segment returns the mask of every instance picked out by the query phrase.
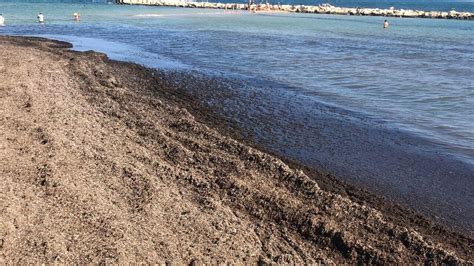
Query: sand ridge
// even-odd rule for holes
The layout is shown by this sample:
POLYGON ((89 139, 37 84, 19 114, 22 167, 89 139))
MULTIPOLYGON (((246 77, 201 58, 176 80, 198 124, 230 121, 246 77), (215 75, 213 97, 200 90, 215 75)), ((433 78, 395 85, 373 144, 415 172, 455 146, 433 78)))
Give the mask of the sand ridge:
POLYGON ((189 111, 176 103, 182 96, 157 73, 136 65, 110 61, 103 54, 92 52, 77 53, 68 50, 69 44, 34 38, 0 37, 0 176, 0 263, 126 263, 134 262, 189 263, 266 263, 363 262, 367 263, 424 262, 474 262, 469 250, 472 240, 466 237, 456 248, 411 228, 392 223, 381 211, 320 188, 316 182, 302 171, 290 167, 281 160, 223 135, 195 119, 189 111))

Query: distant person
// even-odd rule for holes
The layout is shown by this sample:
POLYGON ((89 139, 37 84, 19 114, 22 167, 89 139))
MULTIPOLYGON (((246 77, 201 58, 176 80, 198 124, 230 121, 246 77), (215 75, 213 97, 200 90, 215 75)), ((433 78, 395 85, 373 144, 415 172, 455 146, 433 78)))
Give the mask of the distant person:
POLYGON ((389 24, 387 20, 385 20, 383 26, 384 29, 389 27, 389 24))
POLYGON ((37 17, 38 21, 38 23, 43 24, 44 24, 44 15, 41 13, 39 13, 37 17))
POLYGON ((5 20, 2 14, 0 14, 0 26, 5 26, 5 20))
POLYGON ((78 22, 80 21, 80 14, 77 12, 73 14, 74 20, 78 22))
POLYGON ((255 4, 254 0, 248 0, 248 9, 250 12, 254 12, 254 14, 256 10, 256 6, 253 5, 255 4))

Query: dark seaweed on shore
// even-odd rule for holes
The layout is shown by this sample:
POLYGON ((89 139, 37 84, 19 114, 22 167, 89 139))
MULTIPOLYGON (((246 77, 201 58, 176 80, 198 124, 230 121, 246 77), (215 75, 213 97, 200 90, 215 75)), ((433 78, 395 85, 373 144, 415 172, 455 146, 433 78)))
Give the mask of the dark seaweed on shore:
POLYGON ((70 52, 66 44, 35 38, 0 37, 0 107, 0 148, 0 172, 2 176, 0 231, 0 262, 16 264, 31 263, 159 263, 191 264, 212 263, 292 264, 309 263, 400 263, 453 264, 473 263, 472 238, 437 225, 411 211, 339 181, 333 176, 286 161, 232 138, 232 131, 211 110, 207 110, 179 89, 179 84, 171 85, 168 75, 136 65, 108 60, 105 55, 93 52, 70 52))

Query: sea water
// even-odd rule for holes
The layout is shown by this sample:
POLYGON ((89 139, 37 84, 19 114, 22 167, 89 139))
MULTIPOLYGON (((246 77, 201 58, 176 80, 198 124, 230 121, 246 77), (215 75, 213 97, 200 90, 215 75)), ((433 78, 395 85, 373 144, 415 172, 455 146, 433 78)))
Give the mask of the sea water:
MULTIPOLYGON (((220 10, 187 9, 112 5, 113 4, 25 3, 0 1, 0 11, 6 19, 7 27, 0 29, 0 34, 35 35, 47 35, 65 39, 89 49, 105 49, 120 59, 134 61, 154 67, 174 67, 200 69, 209 73, 236 75, 254 80, 273 82, 307 97, 312 97, 320 101, 367 114, 398 127, 445 144, 452 153, 469 160, 474 159, 474 22, 466 21, 423 19, 405 19, 389 18, 391 27, 385 31, 381 26, 384 18, 301 14, 249 14, 245 12, 226 13, 220 10), (37 12, 44 12, 47 23, 43 28, 34 23, 37 12), (71 21, 73 12, 81 12, 82 20, 79 24, 71 21)), ((471 2, 460 2, 461 7, 471 2)))

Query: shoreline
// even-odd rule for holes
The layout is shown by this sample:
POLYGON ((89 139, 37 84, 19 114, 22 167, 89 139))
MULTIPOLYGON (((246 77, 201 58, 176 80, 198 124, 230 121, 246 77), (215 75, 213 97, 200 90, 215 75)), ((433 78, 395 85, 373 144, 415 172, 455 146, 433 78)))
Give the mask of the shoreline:
MULTIPOLYGON (((199 121, 209 125, 223 134, 231 137, 241 142, 279 158, 286 163, 305 172, 326 190, 349 197, 353 200, 359 202, 371 202, 371 206, 380 209, 388 209, 392 212, 399 214, 407 212, 424 220, 431 220, 433 227, 443 226, 470 236, 474 236, 473 225, 470 218, 463 217, 459 222, 457 215, 449 214, 441 218, 440 213, 426 210, 435 206, 425 205, 412 205, 378 188, 372 184, 361 182, 355 171, 348 169, 345 173, 326 168, 320 165, 311 165, 311 161, 307 161, 286 154, 280 150, 268 145, 268 139, 262 139, 258 140, 251 128, 252 124, 248 127, 235 125, 244 123, 234 119, 242 113, 237 112, 237 116, 228 116, 223 113, 224 106, 210 106, 205 103, 208 96, 216 97, 221 101, 227 101, 233 97, 238 98, 233 92, 226 91, 225 86, 216 86, 212 84, 223 82, 222 80, 209 77, 205 74, 197 79, 195 75, 185 72, 162 71, 156 70, 161 74, 166 73, 165 76, 173 76, 167 79, 169 85, 182 91, 182 96, 195 103, 190 107, 195 111, 191 111, 199 121), (206 94, 202 95, 190 88, 189 83, 194 83, 196 88, 207 87, 206 94), (207 78, 212 79, 211 83, 203 83, 207 78), (179 80, 187 80, 183 85, 179 80), (180 86, 187 89, 178 89, 180 86)), ((429 164, 419 171, 426 171, 432 174, 438 171, 440 167, 448 165, 448 170, 442 171, 441 175, 452 170, 455 174, 463 173, 466 178, 474 169, 472 164, 440 147, 430 145, 440 145, 422 136, 403 131, 365 124, 367 118, 361 118, 359 113, 357 119, 364 121, 363 125, 357 125, 348 121, 344 121, 345 130, 357 132, 353 138, 361 137, 358 131, 378 131, 368 136, 384 139, 388 142, 418 143, 414 147, 407 147, 402 145, 407 154, 417 154, 421 157, 407 156, 407 160, 414 160, 415 163, 419 163, 420 159, 440 163, 440 166, 429 164), (463 170, 459 169, 460 165, 463 170)), ((387 154, 379 151, 395 148, 400 152, 399 147, 380 142, 371 142, 369 146, 377 150, 376 154, 382 154, 383 158, 387 158, 387 154)), ((354 115, 354 111, 347 110, 340 107, 330 106, 320 103, 322 107, 331 109, 335 114, 340 115, 339 111, 354 115)), ((340 127, 331 126, 334 122, 323 122, 329 131, 345 131, 340 127)), ((341 138, 333 135, 335 147, 333 152, 341 154, 341 146, 335 143, 341 138)), ((360 157, 358 162, 348 163, 350 168, 355 166, 354 164, 367 164, 371 162, 360 157)), ((387 159, 387 164, 400 164, 400 162, 392 159, 387 159)), ((346 150, 358 148, 357 144, 352 147, 342 144, 346 150)), ((326 114, 322 119, 332 121, 326 114)), ((252 109, 253 105, 246 103, 247 108, 252 109)), ((356 153, 360 156, 365 153, 360 150, 356 153)), ((384 179, 388 178, 390 174, 384 174, 384 179)), ((413 223, 405 219, 405 223, 413 223)), ((275 145, 283 144, 276 141, 275 145)), ((378 162, 374 157, 373 163, 378 162)), ((470 207, 468 201, 466 206, 470 207)), ((397 221, 397 217, 392 217, 397 221)))
MULTIPOLYGON (((278 83, 278 82, 254 79, 249 79, 248 77, 232 75, 222 73, 215 75, 211 72, 189 66, 182 66, 175 62, 169 62, 164 59, 162 64, 154 65, 136 58, 119 55, 115 52, 107 48, 103 48, 104 44, 98 45, 84 45, 85 40, 75 38, 67 36, 56 35, 37 35, 40 37, 68 42, 74 45, 73 50, 80 51, 92 50, 104 53, 114 60, 135 63, 153 69, 163 70, 171 75, 180 76, 170 83, 178 82, 179 84, 180 80, 193 80, 197 81, 215 79, 215 86, 228 91, 228 93, 234 95, 233 91, 241 87, 247 90, 252 90, 252 88, 278 88, 276 95, 282 95, 281 91, 287 89, 291 91, 300 89, 290 85, 278 83)), ((375 117, 373 113, 355 108, 348 108, 338 104, 318 98, 307 103, 309 105, 317 105, 321 112, 333 113, 333 115, 340 117, 349 117, 358 123, 363 123, 366 127, 378 128, 382 126, 384 130, 393 132, 399 135, 405 135, 414 140, 420 140, 424 145, 419 148, 426 152, 431 152, 445 156, 469 165, 474 165, 474 151, 468 147, 462 146, 445 139, 441 139, 434 134, 427 134, 411 128, 406 123, 399 127, 395 126, 384 126, 396 123, 398 121, 385 119, 380 117, 375 117)), ((205 96, 195 95, 201 97, 203 102, 206 101, 205 96)), ((116 43, 110 43, 109 47, 116 43)), ((194 94, 194 88, 190 91, 194 94)), ((294 97, 294 95, 290 95, 287 97, 294 97)), ((188 87, 186 84, 182 86, 188 87)))
POLYGON ((322 4, 317 6, 299 5, 289 5, 255 4, 249 5, 245 4, 229 3, 195 2, 186 2, 167 0, 115 0, 115 4, 132 5, 157 6, 173 7, 192 8, 221 9, 226 10, 246 10, 254 12, 275 12, 298 13, 328 14, 335 15, 366 16, 398 17, 409 18, 453 19, 460 20, 474 20, 474 13, 470 12, 446 11, 430 11, 395 9, 363 8, 336 7, 329 4, 322 4))
MULTIPOLYGON (((205 208, 211 208, 225 224, 225 232, 218 231, 221 237, 229 230, 238 230, 247 235, 254 226, 263 234, 260 240, 266 247, 260 256, 246 256, 248 262, 311 262, 310 258, 319 257, 319 262, 393 262, 426 261, 463 262, 458 256, 470 263, 473 256, 469 248, 473 240, 468 236, 453 232, 389 201, 384 200, 354 186, 350 186, 323 172, 307 169, 287 160, 292 178, 279 179, 279 168, 288 169, 278 159, 215 133, 213 127, 222 125, 222 121, 200 105, 193 97, 166 83, 166 78, 159 72, 130 63, 119 62, 107 59, 105 55, 92 52, 74 52, 66 50, 70 45, 38 38, 0 37, 0 42, 8 48, 1 53, 31 58, 29 63, 13 65, 13 70, 27 68, 14 79, 23 85, 15 87, 7 68, 0 67, 0 73, 7 79, 0 82, 1 96, 10 103, 2 112, 6 127, 7 142, 0 145, 10 150, 28 139, 29 127, 39 123, 41 130, 35 129, 34 140, 42 144, 30 146, 29 150, 14 151, 13 162, 6 158, 8 169, 0 169, 11 179, 11 174, 27 168, 30 154, 36 154, 40 164, 47 165, 39 169, 41 180, 27 180, 29 172, 23 172, 13 184, 7 179, 7 194, 2 195, 13 206, 24 201, 10 193, 23 181, 28 188, 43 196, 39 200, 27 194, 30 204, 22 207, 23 212, 40 204, 48 205, 42 209, 54 216, 48 202, 58 204, 73 214, 78 210, 74 204, 82 204, 65 192, 84 187, 81 197, 95 196, 89 199, 99 207, 122 215, 116 216, 88 209, 89 215, 81 218, 82 225, 104 218, 110 230, 90 240, 87 248, 72 243, 74 255, 88 248, 103 246, 109 249, 92 251, 90 259, 82 262, 99 262, 108 257, 110 262, 122 261, 118 253, 128 251, 127 247, 148 244, 148 236, 137 237, 135 229, 149 230, 159 225, 146 225, 150 217, 159 218, 155 213, 163 207, 159 200, 170 192, 169 200, 174 201, 166 216, 182 218, 185 211, 184 220, 169 220, 163 224, 181 230, 188 227, 198 229, 197 235, 191 231, 174 231, 171 235, 183 234, 185 238, 211 248, 207 256, 184 240, 177 249, 183 251, 185 247, 194 252, 190 256, 174 253, 175 261, 188 262, 222 257, 235 258, 238 253, 230 242, 221 242, 217 247, 207 242, 209 225, 201 224, 201 215, 211 215, 205 208), (126 165, 123 180, 130 191, 115 183, 114 170, 126 165), (33 79, 46 73, 45 88, 36 88, 34 84, 20 78, 28 76, 33 79), (131 219, 130 230, 117 234, 116 225, 121 224, 121 216, 131 219), (39 56, 54 63, 48 66, 31 67, 39 56), (110 179, 92 178, 71 172, 72 168, 79 173, 91 167, 91 177, 106 176, 110 179), (76 155, 78 161, 66 161, 76 151, 65 147, 73 147, 84 152, 76 155), (191 203, 204 209, 197 211, 183 203, 188 196, 191 203), (52 95, 56 95, 52 106, 40 105, 41 101, 50 99, 52 95), (108 239, 121 243, 128 238, 127 245, 110 246, 108 239), (245 165, 235 177, 232 173, 241 164, 245 165), (62 177, 61 173, 74 175, 77 180, 62 177), (235 227, 231 219, 237 219, 243 228, 235 227), (122 195, 117 198, 111 194, 111 188, 122 195), (304 203, 305 207, 300 211, 301 206, 292 204, 297 202, 304 203), (195 223, 186 224, 188 214, 195 223), (444 251, 436 245, 449 247, 450 251, 444 251), (9 136, 16 127, 18 136, 9 136), (313 249, 321 250, 319 254, 310 254, 313 249), (340 217, 339 209, 349 211, 340 217), (378 245, 384 246, 381 250, 371 250, 378 245), (43 111, 49 112, 50 117, 41 116, 43 111), (184 168, 188 177, 180 178, 184 168), (272 249, 279 250, 280 254, 272 255, 272 249), (298 250, 284 246, 288 242, 298 250), (167 169, 158 170, 164 162, 167 169), (166 138, 168 142, 160 143, 160 138, 166 138), (203 162, 194 164, 192 158, 203 162), (66 101, 71 95, 74 102, 66 101), (304 217, 313 211, 312 217, 304 217), (54 102, 65 104, 66 108, 54 102), (253 191, 257 185, 259 192, 253 191)), ((48 242, 48 236, 58 240, 54 232, 40 230, 49 218, 35 218, 35 225, 27 225, 19 213, 12 213, 12 208, 7 208, 6 216, 2 217, 0 230, 6 229, 16 215, 16 226, 24 235, 12 229, 6 233, 2 231, 2 249, 0 255, 9 259, 8 252, 25 250, 29 245, 22 242, 27 237, 46 242, 46 248, 24 254, 24 261, 43 261, 54 256, 61 248, 48 242), (12 250, 12 241, 17 241, 16 249, 12 250)), ((86 228, 75 228, 71 219, 62 220, 69 215, 61 209, 60 220, 52 220, 65 226, 64 232, 88 232, 86 228)), ((245 239, 231 237, 241 247, 250 245, 252 237, 245 239)), ((71 254, 67 252, 58 256, 66 262, 71 254)), ((102 225, 92 222, 91 231, 100 229, 102 225)), ((168 245, 159 252, 169 251, 177 248, 168 245)), ((141 246, 141 250, 149 250, 149 246, 141 246)))
POLYGON ((224 124, 230 128, 223 131, 239 140, 273 155, 292 161, 305 168, 330 173, 346 183, 385 197, 406 207, 416 210, 431 219, 461 231, 467 231, 470 236, 474 235, 472 220, 472 194, 469 189, 471 176, 474 171, 474 165, 449 153, 445 147, 419 135, 371 122, 369 118, 347 110, 321 103, 294 101, 301 106, 312 106, 317 112, 301 113, 299 108, 284 100, 295 96, 281 96, 272 89, 271 92, 248 90, 251 96, 247 95, 238 83, 234 89, 222 79, 176 72, 170 75, 170 86, 182 87, 184 92, 189 94, 209 111, 214 113, 216 127, 221 129, 224 124), (259 113, 259 107, 267 112, 259 113), (273 118, 273 114, 278 114, 278 119, 273 118), (213 99, 213 104, 209 104, 209 99, 213 99), (205 92, 201 88, 206 86, 205 92), (184 84, 179 80, 185 80, 184 84), (300 118, 304 118, 303 124, 300 118))

